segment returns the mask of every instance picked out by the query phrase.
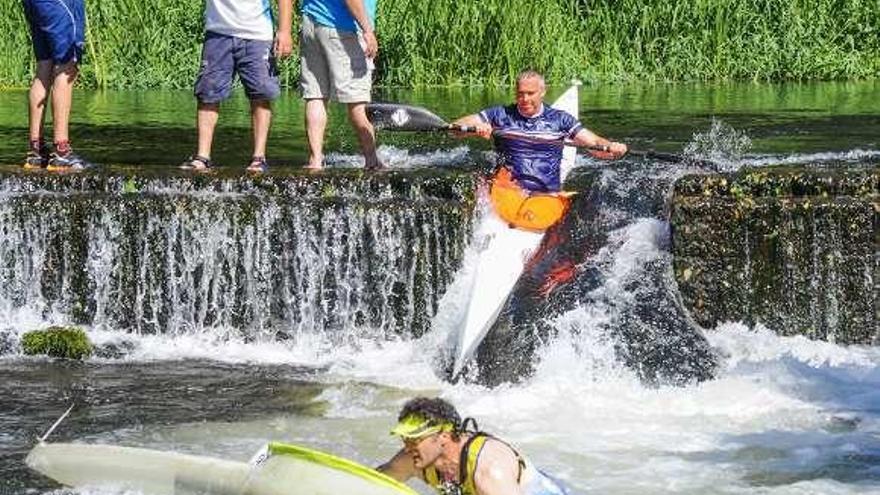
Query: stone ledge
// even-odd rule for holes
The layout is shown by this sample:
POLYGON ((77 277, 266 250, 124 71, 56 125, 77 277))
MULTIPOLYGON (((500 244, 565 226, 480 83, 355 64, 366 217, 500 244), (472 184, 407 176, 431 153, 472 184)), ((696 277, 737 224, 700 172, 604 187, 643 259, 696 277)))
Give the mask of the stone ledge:
POLYGON ((160 194, 182 194, 203 193, 289 196, 304 199, 347 199, 380 200, 394 199, 472 202, 479 177, 474 171, 459 169, 437 170, 388 170, 377 172, 366 172, 360 169, 332 169, 316 172, 299 169, 280 169, 258 176, 248 175, 239 169, 221 169, 208 173, 200 173, 169 168, 160 170, 135 167, 111 166, 78 173, 50 173, 42 171, 25 171, 18 167, 0 167, 0 194, 61 193, 67 194, 86 193, 130 194, 135 193, 160 194))
POLYGON ((787 167, 750 170, 732 174, 685 176, 675 184, 671 215, 675 275, 682 297, 695 319, 703 326, 712 327, 723 321, 761 322, 784 336, 797 334, 842 343, 879 344, 880 340, 878 297, 880 290, 880 173, 876 168, 812 169, 787 167))

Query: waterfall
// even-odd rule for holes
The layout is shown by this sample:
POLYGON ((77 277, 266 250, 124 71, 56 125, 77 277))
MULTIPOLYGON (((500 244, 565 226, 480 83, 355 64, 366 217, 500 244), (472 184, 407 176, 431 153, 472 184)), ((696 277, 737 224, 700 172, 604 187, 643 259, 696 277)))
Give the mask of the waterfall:
POLYGON ((291 338, 303 333, 323 333, 341 341, 375 331, 378 336, 420 335, 427 330, 439 298, 461 260, 472 224, 474 176, 460 173, 392 173, 368 175, 352 172, 251 178, 241 177, 172 175, 164 177, 109 174, 56 176, 7 174, 0 178, 0 315, 23 310, 51 319, 127 332, 178 334, 218 328, 239 332, 244 339, 291 338))

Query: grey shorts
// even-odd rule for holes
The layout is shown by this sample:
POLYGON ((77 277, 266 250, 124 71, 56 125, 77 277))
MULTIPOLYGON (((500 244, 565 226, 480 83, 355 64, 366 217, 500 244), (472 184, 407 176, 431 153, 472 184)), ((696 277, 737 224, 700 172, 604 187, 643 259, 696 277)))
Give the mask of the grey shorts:
POLYGON ((371 92, 373 67, 372 61, 367 59, 364 52, 362 37, 359 33, 339 30, 317 24, 307 15, 303 15, 300 36, 301 64, 300 86, 304 99, 328 99, 345 103, 371 102, 371 92))
POLYGON ((201 68, 196 81, 194 92, 199 101, 203 103, 217 103, 229 97, 232 91, 234 75, 237 73, 243 85, 248 98, 252 100, 274 100, 280 93, 280 86, 271 41, 255 40, 240 38, 208 32, 203 43, 201 68))

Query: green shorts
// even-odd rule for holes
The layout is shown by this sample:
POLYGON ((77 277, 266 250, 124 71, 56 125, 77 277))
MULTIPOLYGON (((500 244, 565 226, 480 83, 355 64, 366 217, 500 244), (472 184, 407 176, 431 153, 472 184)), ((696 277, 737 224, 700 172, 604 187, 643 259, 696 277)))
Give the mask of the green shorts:
POLYGON ((300 86, 304 99, 328 99, 344 103, 358 103, 371 101, 372 76, 374 67, 372 61, 365 56, 363 39, 359 33, 339 30, 315 23, 308 15, 303 15, 300 35, 301 69, 300 86))

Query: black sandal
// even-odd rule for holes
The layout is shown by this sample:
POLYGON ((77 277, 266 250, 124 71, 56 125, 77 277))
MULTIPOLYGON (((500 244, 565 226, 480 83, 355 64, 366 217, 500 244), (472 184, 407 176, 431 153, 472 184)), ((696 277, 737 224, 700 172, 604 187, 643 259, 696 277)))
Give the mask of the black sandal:
POLYGON ((189 170, 203 171, 212 170, 215 165, 209 158, 199 155, 190 155, 178 168, 189 170))

